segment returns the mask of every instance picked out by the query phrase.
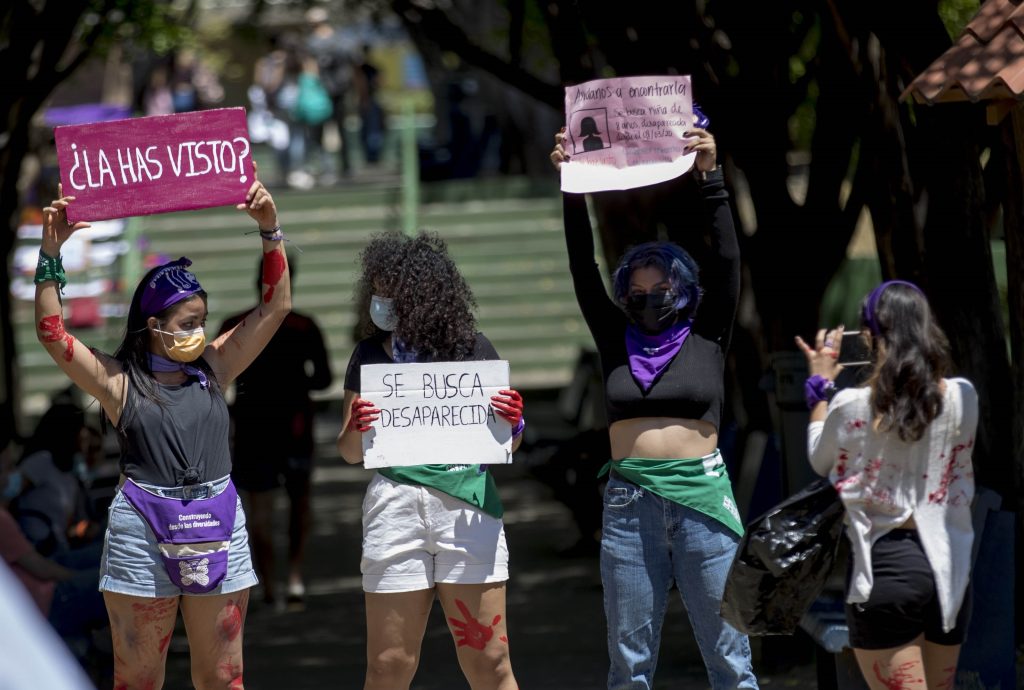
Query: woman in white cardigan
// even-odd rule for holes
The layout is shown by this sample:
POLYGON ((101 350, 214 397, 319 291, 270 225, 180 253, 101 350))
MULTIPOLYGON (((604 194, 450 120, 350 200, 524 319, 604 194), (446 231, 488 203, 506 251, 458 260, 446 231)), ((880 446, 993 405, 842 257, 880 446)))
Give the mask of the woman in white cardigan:
POLYGON ((919 287, 904 281, 889 281, 878 286, 864 301, 862 309, 863 337, 868 340, 873 356, 873 370, 866 386, 835 391, 834 380, 843 367, 837 363, 843 328, 819 331, 813 348, 797 337, 797 343, 808 359, 811 375, 805 387, 811 418, 808 434, 810 463, 818 473, 830 477, 846 509, 851 552, 846 609, 851 644, 864 677, 872 690, 899 688, 952 688, 959 654, 970 613, 969 574, 973 536, 970 507, 975 490, 971 456, 978 417, 978 399, 972 384, 963 378, 943 378, 950 367, 948 343, 919 287))

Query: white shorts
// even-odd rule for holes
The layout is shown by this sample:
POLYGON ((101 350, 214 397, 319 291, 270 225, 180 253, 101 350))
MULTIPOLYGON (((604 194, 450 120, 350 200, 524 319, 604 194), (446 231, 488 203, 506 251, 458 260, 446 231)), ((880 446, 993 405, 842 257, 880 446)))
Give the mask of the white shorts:
POLYGON ((431 589, 436 583, 481 584, 508 581, 508 553, 502 521, 465 502, 431 488, 394 482, 377 473, 369 483, 363 503, 363 534, 361 568, 364 591, 374 593, 392 593, 431 589))

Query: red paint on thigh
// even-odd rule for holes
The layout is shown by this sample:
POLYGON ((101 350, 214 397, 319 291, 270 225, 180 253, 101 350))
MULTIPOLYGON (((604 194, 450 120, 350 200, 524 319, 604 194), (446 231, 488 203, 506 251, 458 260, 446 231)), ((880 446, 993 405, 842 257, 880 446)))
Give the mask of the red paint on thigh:
POLYGON ((44 342, 58 342, 63 340, 66 344, 63 356, 66 362, 72 362, 74 355, 74 337, 65 331, 62 315, 58 314, 45 317, 41 319, 38 325, 38 330, 44 342))
POLYGON ((167 649, 173 633, 173 629, 167 633, 167 635, 159 642, 159 650, 162 655, 167 649))
POLYGON ((143 603, 132 603, 132 610, 135 616, 135 623, 140 624, 160 621, 168 616, 177 610, 178 602, 177 597, 156 599, 143 603))
POLYGON ((283 252, 276 250, 264 253, 262 282, 269 287, 263 297, 264 303, 269 303, 273 296, 275 288, 280 281, 286 268, 286 261, 283 252))
POLYGON ((912 670, 921 664, 917 661, 906 662, 895 667, 883 666, 882 662, 876 661, 873 666, 873 670, 877 679, 889 690, 913 690, 924 685, 924 678, 916 677, 912 670), (888 671, 888 676, 884 673, 888 671))
POLYGON ((465 620, 459 620, 454 617, 449 617, 449 621, 455 630, 453 631, 457 641, 457 647, 468 646, 474 649, 483 650, 494 634, 493 627, 498 624, 501 619, 500 614, 494 617, 490 626, 486 626, 472 616, 466 604, 456 598, 455 602, 465 620))
POLYGON ((243 613, 241 608, 233 601, 229 601, 225 606, 218 618, 218 633, 222 639, 228 642, 234 641, 241 632, 243 623, 243 613))

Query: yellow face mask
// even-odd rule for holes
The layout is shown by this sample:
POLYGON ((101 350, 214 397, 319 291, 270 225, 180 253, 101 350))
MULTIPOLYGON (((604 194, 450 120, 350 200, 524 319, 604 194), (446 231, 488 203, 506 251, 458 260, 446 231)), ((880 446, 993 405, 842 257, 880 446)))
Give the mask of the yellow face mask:
POLYGON ((169 359, 179 362, 186 363, 192 362, 202 355, 206 344, 204 328, 200 327, 192 330, 172 332, 154 329, 158 333, 169 335, 174 338, 174 344, 169 348, 165 347, 169 359))

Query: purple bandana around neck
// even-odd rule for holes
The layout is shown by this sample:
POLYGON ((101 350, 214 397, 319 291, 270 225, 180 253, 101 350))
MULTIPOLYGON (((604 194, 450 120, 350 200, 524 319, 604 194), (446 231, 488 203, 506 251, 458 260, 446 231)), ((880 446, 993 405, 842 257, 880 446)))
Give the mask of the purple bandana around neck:
POLYGON ((393 359, 395 363, 413 363, 417 362, 418 352, 414 349, 407 346, 397 335, 393 335, 392 340, 393 359))
POLYGON ((186 269, 193 263, 188 258, 182 257, 177 260, 161 267, 152 277, 145 287, 141 299, 141 311, 143 317, 154 316, 173 304, 188 298, 202 290, 201 285, 193 274, 186 269))
POLYGON ((692 321, 688 319, 677 323, 657 334, 646 334, 632 324, 627 325, 625 338, 630 367, 634 378, 646 393, 680 350, 691 329, 692 321))
POLYGON ((198 378, 201 388, 207 389, 209 385, 209 381, 205 372, 201 369, 186 363, 174 361, 153 353, 149 353, 149 359, 150 367, 153 372, 161 372, 165 373, 178 371, 182 371, 186 374, 198 378))

